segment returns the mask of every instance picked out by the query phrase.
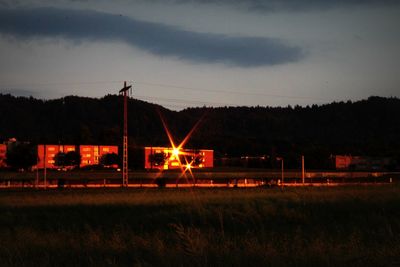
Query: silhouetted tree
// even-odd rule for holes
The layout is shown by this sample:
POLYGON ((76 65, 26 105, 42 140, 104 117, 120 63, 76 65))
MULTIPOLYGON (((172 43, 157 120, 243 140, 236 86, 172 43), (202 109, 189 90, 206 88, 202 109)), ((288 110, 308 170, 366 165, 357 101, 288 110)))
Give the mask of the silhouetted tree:
POLYGON ((57 153, 54 158, 56 167, 57 166, 63 167, 68 166, 72 166, 77 167, 80 165, 81 161, 81 156, 79 152, 74 151, 70 151, 66 153, 61 152, 57 153))
POLYGON ((63 167, 66 166, 65 158, 66 154, 62 152, 57 153, 54 157, 54 165, 57 166, 63 167))
POLYGON ((104 154, 100 159, 100 164, 104 166, 120 165, 120 157, 115 153, 106 153, 108 154, 104 154))
POLYGON ((149 160, 153 166, 160 166, 164 165, 165 162, 167 158, 167 155, 163 152, 159 152, 161 153, 154 153, 150 155, 149 156, 149 160))
POLYGON ((20 143, 15 143, 10 145, 7 151, 6 163, 12 168, 15 169, 21 170, 26 170, 30 169, 33 165, 37 164, 38 159, 37 156, 37 150, 36 146, 30 144, 20 143))
POLYGON ((75 151, 69 151, 68 153, 67 151, 65 158, 68 165, 69 166, 74 166, 78 167, 81 163, 81 156, 79 152, 75 151))

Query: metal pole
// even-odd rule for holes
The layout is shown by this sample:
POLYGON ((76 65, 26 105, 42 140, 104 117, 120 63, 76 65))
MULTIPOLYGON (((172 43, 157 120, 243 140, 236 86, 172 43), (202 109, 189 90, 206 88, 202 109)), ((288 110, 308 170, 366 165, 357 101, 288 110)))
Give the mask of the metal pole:
POLYGON ((122 185, 127 188, 129 182, 128 179, 128 114, 127 105, 129 93, 128 89, 129 90, 133 86, 127 86, 125 80, 124 85, 124 87, 119 91, 120 95, 122 92, 124 99, 124 121, 123 142, 123 160, 122 185))
POLYGON ((44 147, 44 189, 46 189, 47 185, 47 168, 46 170, 47 164, 47 152, 46 154, 47 150, 46 152, 47 149, 45 144, 44 147))
POLYGON ((39 184, 39 146, 37 146, 37 153, 36 157, 37 155, 36 173, 35 188, 38 188, 39 184))
POLYGON ((302 155, 302 182, 304 186, 305 180, 305 175, 304 160, 304 155, 302 155))
POLYGON ((282 157, 281 162, 281 174, 282 184, 282 188, 284 185, 284 160, 282 157))
MULTIPOLYGON (((128 133, 127 122, 128 118, 127 107, 127 93, 128 92, 124 91, 124 125, 123 144, 123 186, 127 186, 128 182, 128 133)), ((124 89, 126 86, 126 82, 124 82, 124 89)))

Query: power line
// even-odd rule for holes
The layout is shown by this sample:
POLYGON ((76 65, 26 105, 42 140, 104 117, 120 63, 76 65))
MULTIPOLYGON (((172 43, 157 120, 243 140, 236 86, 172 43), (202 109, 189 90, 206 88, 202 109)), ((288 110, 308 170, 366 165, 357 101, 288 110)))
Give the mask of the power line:
POLYGON ((199 101, 182 99, 178 99, 166 98, 161 97, 145 96, 135 95, 135 99, 136 98, 143 100, 150 100, 163 101, 175 103, 191 104, 196 105, 210 105, 229 106, 235 106, 235 104, 231 103, 214 102, 204 101, 199 101))
POLYGON ((300 99, 318 100, 321 101, 330 101, 327 99, 317 98, 305 96, 293 96, 276 94, 272 94, 257 92, 246 91, 244 92, 234 91, 222 90, 210 89, 200 88, 190 87, 180 86, 168 84, 153 83, 145 82, 136 82, 136 84, 140 84, 152 86, 171 88, 173 88, 185 90, 198 91, 216 93, 232 94, 243 95, 253 95, 264 96, 281 98, 300 99))
MULTIPOLYGON (((129 80, 127 81, 135 84, 139 84, 158 87, 171 88, 200 92, 204 92, 224 94, 243 95, 263 96, 270 97, 278 98, 299 99, 313 100, 322 101, 332 101, 324 98, 318 98, 306 96, 283 95, 281 94, 272 94, 259 92, 245 91, 237 91, 223 90, 211 89, 196 87, 189 87, 185 86, 175 85, 164 83, 156 83, 143 81, 139 82, 129 80)), ((109 81, 94 81, 72 82, 52 82, 30 83, 4 83, 0 86, 40 86, 63 85, 84 85, 107 84, 112 84, 124 82, 117 80, 111 80, 109 81)))

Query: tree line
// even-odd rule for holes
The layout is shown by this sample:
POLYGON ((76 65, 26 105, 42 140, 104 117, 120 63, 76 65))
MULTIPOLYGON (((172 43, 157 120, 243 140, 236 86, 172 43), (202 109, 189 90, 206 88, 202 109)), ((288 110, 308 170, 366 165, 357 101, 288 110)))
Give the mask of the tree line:
MULTIPOLYGON (((264 157, 263 167, 277 167, 276 157, 284 157, 287 168, 298 168, 300 163, 300 155, 304 155, 309 168, 331 168, 331 155, 354 155, 384 157, 391 157, 400 162, 400 113, 400 100, 396 98, 371 97, 367 99, 354 102, 336 102, 322 105, 275 107, 208 107, 188 108, 181 111, 172 111, 157 105, 130 98, 128 111, 129 123, 129 148, 134 150, 144 146, 169 146, 169 141, 160 119, 161 114, 178 144, 201 118, 201 122, 185 146, 189 148, 206 148, 213 149, 216 160, 245 157, 264 157)), ((0 139, 6 140, 11 137, 37 144, 93 144, 122 145, 123 122, 122 117, 123 111, 122 96, 110 95, 100 98, 94 98, 71 96, 50 100, 43 100, 30 97, 18 97, 0 94, 0 139)), ((140 165, 136 161, 131 164, 140 165)))

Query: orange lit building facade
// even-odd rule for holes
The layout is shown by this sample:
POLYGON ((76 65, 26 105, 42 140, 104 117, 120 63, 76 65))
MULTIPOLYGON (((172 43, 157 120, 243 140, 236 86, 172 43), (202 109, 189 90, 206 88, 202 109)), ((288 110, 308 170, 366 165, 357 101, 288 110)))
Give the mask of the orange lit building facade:
POLYGON ((38 145, 38 163, 35 167, 41 169, 45 167, 50 169, 59 167, 55 165, 55 156, 59 153, 67 153, 73 151, 79 152, 81 156, 81 162, 80 167, 99 164, 100 158, 104 155, 108 153, 113 153, 118 154, 118 146, 110 146, 88 145, 82 145, 78 146, 72 145, 38 145))
POLYGON ((38 150, 37 148, 38 156, 38 163, 35 167, 41 169, 45 167, 48 168, 57 168, 57 166, 55 166, 55 156, 59 153, 67 153, 72 151, 76 151, 76 146, 72 145, 53 145, 49 144, 51 145, 38 145, 38 150))
POLYGON ((81 145, 80 147, 81 161, 81 166, 94 165, 99 164, 100 160, 100 158, 104 155, 109 153, 113 153, 118 154, 118 147, 116 146, 107 146, 87 145, 81 145))
POLYGON ((6 161, 7 146, 4 144, 0 144, 0 168, 2 167, 6 167, 6 164, 5 159, 6 161))
POLYGON ((160 170, 177 169, 181 168, 183 166, 190 166, 190 168, 213 168, 213 150, 201 149, 196 150, 194 149, 183 149, 179 150, 171 148, 165 147, 144 147, 145 165, 145 169, 158 169, 160 170))
POLYGON ((388 157, 373 157, 359 156, 339 155, 335 155, 334 160, 335 168, 338 170, 381 170, 386 169, 391 166, 396 164, 392 158, 388 157))
POLYGON ((341 170, 345 169, 349 169, 350 163, 351 165, 352 157, 350 156, 344 156, 336 155, 335 158, 335 165, 336 169, 341 170))

